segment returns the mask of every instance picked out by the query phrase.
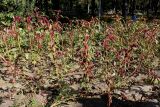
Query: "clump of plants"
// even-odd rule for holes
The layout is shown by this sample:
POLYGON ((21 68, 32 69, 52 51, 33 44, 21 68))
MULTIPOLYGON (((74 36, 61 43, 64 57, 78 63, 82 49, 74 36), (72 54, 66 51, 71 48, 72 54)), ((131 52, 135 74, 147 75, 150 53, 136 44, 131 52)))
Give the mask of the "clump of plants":
MULTIPOLYGON (((48 77, 56 77, 58 80, 58 84, 62 90, 64 88, 70 90, 68 86, 75 82, 67 83, 65 80, 66 75, 71 73, 80 72, 84 73, 82 80, 78 81, 85 90, 82 90, 88 92, 91 90, 87 90, 87 84, 94 83, 95 81, 104 82, 108 85, 108 87, 105 92, 101 93, 107 93, 111 97, 114 89, 122 87, 126 87, 130 85, 133 81, 132 79, 141 74, 146 74, 151 79, 158 79, 154 72, 155 68, 159 65, 160 62, 154 63, 155 59, 158 59, 159 45, 159 34, 160 30, 158 25, 155 23, 150 23, 150 24, 138 21, 136 22, 128 22, 124 25, 118 18, 112 25, 94 18, 89 21, 83 20, 71 20, 67 23, 62 23, 57 19, 60 17, 58 13, 55 21, 50 20, 45 16, 36 13, 32 16, 29 16, 25 18, 17 16, 14 16, 12 24, 10 27, 4 29, 4 33, 0 37, 0 54, 4 62, 13 62, 15 69, 19 69, 20 73, 12 72, 14 75, 18 76, 26 72, 24 68, 21 64, 23 62, 28 66, 31 65, 30 69, 34 74, 39 75, 36 80, 39 80, 38 85, 33 87, 36 87, 38 89, 47 83, 45 79, 40 77, 49 72, 48 77), (47 60, 47 57, 51 65, 48 72, 42 68, 35 70, 31 69, 39 64, 43 64, 43 60, 47 60), (25 58, 25 63, 20 58, 25 58)), ((81 96, 81 93, 76 95, 81 96)), ((109 102, 111 102, 111 98, 109 102)))

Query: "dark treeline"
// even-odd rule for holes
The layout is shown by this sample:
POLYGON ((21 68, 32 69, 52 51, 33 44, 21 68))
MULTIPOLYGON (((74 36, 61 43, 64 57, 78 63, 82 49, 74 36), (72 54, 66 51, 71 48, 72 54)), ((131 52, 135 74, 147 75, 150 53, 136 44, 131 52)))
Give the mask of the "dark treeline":
POLYGON ((134 19, 135 14, 138 12, 144 14, 142 15, 147 15, 147 17, 154 16, 154 17, 158 15, 158 12, 160 12, 160 0, 51 0, 49 4, 49 0, 47 3, 45 0, 36 0, 36 6, 48 13, 49 10, 62 10, 65 15, 73 15, 78 17, 79 16, 84 16, 86 15, 95 16, 99 14, 97 13, 101 12, 102 14, 108 11, 112 11, 118 14, 118 13, 122 14, 122 15, 124 18, 125 19, 127 15, 131 15, 134 19), (49 6, 47 5, 50 5, 50 8, 46 8, 49 6), (101 10, 99 11, 99 7, 101 10))
POLYGON ((40 11, 41 11, 47 15, 49 16, 53 15, 55 9, 56 10, 61 10, 63 15, 71 17, 80 17, 93 16, 102 15, 110 12, 111 15, 112 13, 121 14, 125 20, 127 15, 133 16, 131 17, 133 18, 138 13, 140 13, 147 16, 148 17, 157 17, 159 12, 160 12, 160 0, 1 0, 0 3, 0 12, 9 11, 17 11, 17 13, 20 11, 25 15, 29 13, 34 10, 35 7, 38 7, 40 11))

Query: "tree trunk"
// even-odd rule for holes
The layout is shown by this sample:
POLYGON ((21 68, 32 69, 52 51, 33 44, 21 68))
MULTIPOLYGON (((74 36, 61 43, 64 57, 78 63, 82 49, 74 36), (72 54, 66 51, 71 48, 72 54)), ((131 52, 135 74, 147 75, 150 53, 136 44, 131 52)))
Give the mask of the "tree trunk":
POLYGON ((149 17, 149 12, 151 8, 151 0, 149 0, 149 3, 147 5, 147 17, 149 17))
POLYGON ((134 14, 136 5, 136 1, 135 0, 131 0, 131 16, 132 16, 136 15, 134 14))
POLYGON ((126 0, 123 0, 122 3, 122 15, 125 22, 126 22, 127 10, 127 4, 126 0))
POLYGON ((91 15, 94 16, 95 16, 95 11, 96 5, 95 0, 92 0, 91 3, 91 15))
POLYGON ((90 12, 90 5, 88 1, 87 3, 87 14, 91 13, 90 12))
POLYGON ((105 8, 104 4, 104 0, 101 0, 101 15, 103 15, 104 11, 104 6, 105 8))
POLYGON ((118 0, 115 0, 115 11, 117 15, 118 12, 118 0))
POLYGON ((73 6, 73 0, 70 0, 70 12, 72 10, 73 6))
POLYGON ((154 15, 157 16, 158 6, 158 5, 160 1, 160 0, 154 0, 153 4, 154 6, 153 5, 154 9, 154 15))
POLYGON ((102 2, 103 1, 99 0, 99 19, 101 17, 102 13, 102 2))

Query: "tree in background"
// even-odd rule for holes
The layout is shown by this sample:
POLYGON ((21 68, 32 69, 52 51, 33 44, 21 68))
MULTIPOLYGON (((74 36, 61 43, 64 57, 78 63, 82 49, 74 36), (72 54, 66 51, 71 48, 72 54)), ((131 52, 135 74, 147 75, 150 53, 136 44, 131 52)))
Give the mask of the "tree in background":
POLYGON ((95 0, 91 0, 91 15, 94 16, 95 16, 95 12, 96 6, 95 0))
POLYGON ((154 0, 152 1, 153 5, 154 15, 157 16, 158 7, 160 7, 160 0, 154 0))
POLYGON ((127 0, 123 0, 122 3, 122 14, 124 21, 126 21, 127 11, 127 5, 128 5, 126 1, 127 0))
POLYGON ((99 9, 99 13, 101 13, 101 15, 104 11, 115 10, 116 15, 119 12, 117 11, 121 11, 122 15, 126 21, 126 17, 128 14, 128 6, 129 8, 129 12, 131 16, 134 16, 137 11, 140 12, 142 12, 145 16, 145 12, 149 18, 149 16, 156 16, 160 15, 158 14, 160 10, 160 0, 117 0, 101 0, 101 3, 100 0, 0 0, 0 11, 7 14, 10 13, 14 15, 19 15, 24 16, 29 14, 33 11, 35 7, 38 7, 40 11, 41 11, 47 15, 49 15, 49 13, 52 15, 55 9, 56 10, 62 10, 65 14, 65 11, 69 11, 71 12, 67 14, 65 15, 69 15, 73 13, 72 12, 77 13, 73 15, 76 17, 78 15, 85 17, 86 14, 93 16, 97 16, 98 14, 98 7, 99 9), (99 8, 100 6, 100 2, 101 4, 101 8, 99 8))
POLYGON ((131 0, 130 4, 131 6, 131 16, 133 17, 135 14, 136 2, 136 0, 131 0))

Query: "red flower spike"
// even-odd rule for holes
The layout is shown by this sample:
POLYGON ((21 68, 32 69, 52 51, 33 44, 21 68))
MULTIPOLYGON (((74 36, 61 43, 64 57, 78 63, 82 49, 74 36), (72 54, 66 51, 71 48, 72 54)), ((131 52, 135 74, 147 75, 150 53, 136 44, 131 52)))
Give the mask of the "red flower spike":
POLYGON ((91 62, 86 62, 86 66, 87 65, 85 70, 87 75, 90 77, 93 77, 92 71, 94 64, 91 62))
POLYGON ((50 37, 53 38, 54 38, 54 31, 50 31, 50 37))
POLYGON ((84 44, 84 49, 87 50, 89 49, 89 47, 87 43, 86 42, 82 43, 84 44))
POLYGON ((107 36, 107 40, 108 38, 111 42, 112 41, 116 40, 116 36, 112 34, 110 34, 107 36))
POLYGON ((42 46, 39 42, 38 44, 38 48, 41 49, 42 49, 42 46))
POLYGON ((105 49, 109 49, 109 40, 108 39, 104 39, 103 43, 102 41, 102 45, 105 49))
POLYGON ((14 16, 14 19, 13 17, 14 22, 18 22, 19 23, 21 21, 21 17, 19 16, 14 16))
POLYGON ((30 29, 32 29, 30 25, 27 25, 27 30, 30 31, 32 30, 30 29))
POLYGON ((35 34, 35 38, 38 43, 38 48, 42 48, 41 44, 42 44, 44 36, 44 34, 36 33, 35 34))
POLYGON ((32 17, 30 16, 29 15, 26 19, 27 24, 30 24, 32 20, 32 17))
POLYGON ((49 21, 46 17, 42 17, 41 24, 45 26, 49 27, 49 21))
POLYGON ((87 33, 85 36, 85 42, 88 42, 89 38, 89 35, 87 33))

